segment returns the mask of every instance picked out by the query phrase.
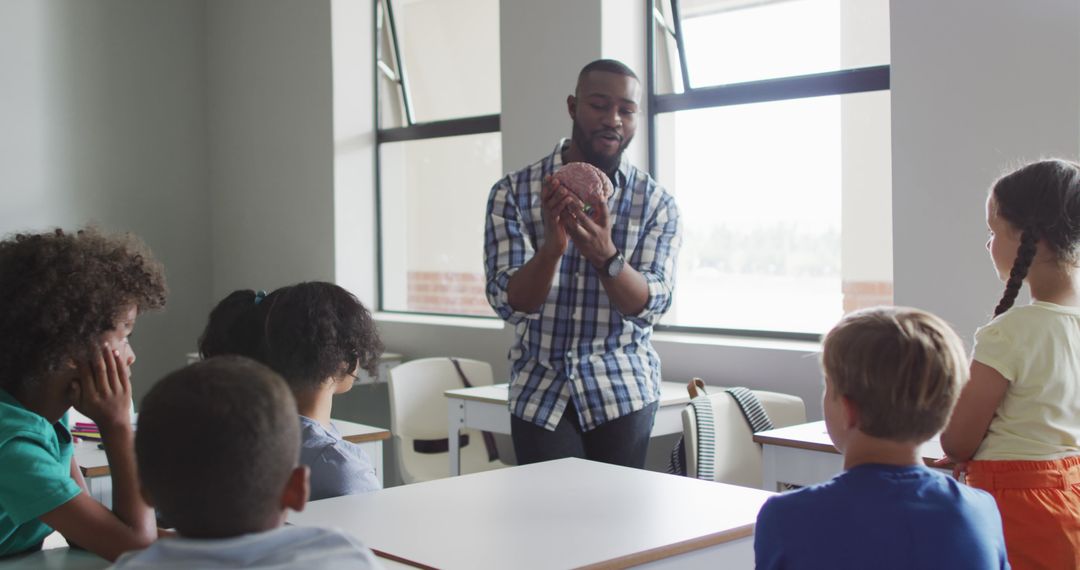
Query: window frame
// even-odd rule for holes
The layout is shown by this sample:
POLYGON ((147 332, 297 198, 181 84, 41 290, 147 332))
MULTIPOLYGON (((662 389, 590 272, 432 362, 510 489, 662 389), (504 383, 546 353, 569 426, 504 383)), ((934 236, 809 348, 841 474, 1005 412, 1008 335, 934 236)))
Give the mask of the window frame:
MULTIPOLYGON (((648 162, 649 174, 656 176, 658 145, 656 133, 657 115, 681 111, 757 103, 890 90, 890 64, 863 67, 694 88, 690 84, 680 17, 680 0, 670 0, 673 23, 667 26, 658 3, 665 0, 644 0, 646 29, 648 162), (657 46, 656 28, 662 24, 674 38, 679 61, 678 69, 683 89, 682 93, 656 94, 657 46)), ((658 332, 665 332, 805 341, 819 341, 823 335, 800 332, 657 324, 653 328, 658 332)))
POLYGON ((376 256, 377 275, 376 300, 378 311, 383 313, 493 320, 499 319, 493 312, 491 316, 413 311, 386 308, 384 296, 384 268, 381 163, 381 145, 386 143, 445 138, 458 136, 501 132, 501 113, 415 123, 409 95, 406 67, 402 58, 396 29, 397 25, 393 9, 394 0, 375 0, 372 4, 373 108, 375 131, 375 146, 373 157, 375 208, 376 256), (387 77, 396 84, 402 98, 406 126, 383 128, 380 119, 381 102, 380 93, 380 73, 386 73, 380 66, 380 5, 386 5, 386 16, 391 36, 392 56, 398 67, 397 77, 387 77))

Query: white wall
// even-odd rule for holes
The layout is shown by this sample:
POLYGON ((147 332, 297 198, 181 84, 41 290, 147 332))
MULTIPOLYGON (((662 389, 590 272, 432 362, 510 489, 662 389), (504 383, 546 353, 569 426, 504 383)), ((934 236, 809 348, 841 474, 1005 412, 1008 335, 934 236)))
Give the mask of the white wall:
POLYGON ((1044 0, 1036 3, 1007 0, 968 0, 962 1, 906 0, 891 3, 892 38, 893 210, 895 299, 898 304, 914 305, 936 312, 952 323, 964 338, 970 339, 975 328, 988 320, 1002 290, 983 245, 987 236, 983 206, 988 186, 1005 170, 1041 156, 1061 156, 1074 159, 1080 154, 1080 4, 1072 0, 1044 0))
MULTIPOLYGON (((207 3, 207 92, 210 201, 209 215, 212 221, 212 292, 215 300, 238 288, 269 289, 302 280, 334 280, 335 256, 333 83, 331 49, 331 8, 329 0, 215 0, 207 3)), ((368 29, 354 32, 369 35, 368 29)))
POLYGON ((184 364, 183 353, 193 346, 207 313, 210 282, 208 202, 206 177, 204 3, 184 0, 145 2, 138 0, 7 0, 0 8, 0 233, 43 230, 56 226, 72 229, 92 221, 110 231, 132 231, 144 238, 165 265, 171 291, 165 311, 140 318, 133 344, 139 358, 133 373, 137 398, 161 375, 184 364))

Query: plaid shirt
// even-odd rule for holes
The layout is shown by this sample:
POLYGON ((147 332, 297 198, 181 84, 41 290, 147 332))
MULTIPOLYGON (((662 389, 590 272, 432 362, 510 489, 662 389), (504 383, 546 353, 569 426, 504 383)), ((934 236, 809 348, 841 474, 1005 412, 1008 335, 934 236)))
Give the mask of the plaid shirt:
POLYGON ((612 237, 615 247, 624 253, 627 262, 647 279, 649 298, 643 310, 633 315, 620 314, 610 301, 595 270, 571 242, 558 265, 556 276, 545 301, 534 314, 515 311, 508 303, 507 286, 512 275, 533 256, 544 240, 541 196, 542 179, 562 166, 562 151, 569 143, 564 138, 550 155, 529 167, 505 176, 491 190, 486 212, 485 245, 486 294, 489 302, 500 317, 516 327, 517 338, 508 355, 512 363, 509 407, 514 416, 554 431, 572 397, 584 431, 640 409, 660 398, 660 360, 651 343, 652 327, 671 306, 676 256, 681 238, 679 215, 673 198, 650 177, 623 158, 615 176, 614 191, 608 203, 613 220, 612 237))

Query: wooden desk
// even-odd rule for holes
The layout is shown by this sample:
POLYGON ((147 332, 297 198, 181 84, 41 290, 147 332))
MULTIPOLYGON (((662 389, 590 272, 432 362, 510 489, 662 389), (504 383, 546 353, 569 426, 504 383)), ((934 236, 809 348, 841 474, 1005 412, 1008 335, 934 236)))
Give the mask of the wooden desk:
POLYGON ((301 513, 290 513, 290 524, 337 527, 351 533, 382 556, 424 568, 484 570, 488 569, 619 568, 641 565, 656 568, 753 568, 753 527, 762 504, 771 494, 763 491, 570 458, 395 487, 363 495, 346 496, 313 502, 301 513))
MULTIPOLYGON (((763 489, 771 491, 778 490, 781 483, 805 486, 825 482, 843 471, 843 458, 830 439, 823 420, 756 433, 753 440, 762 445, 763 489)), ((951 475, 951 468, 934 467, 933 462, 945 456, 936 436, 922 446, 921 452, 924 462, 929 466, 951 475)))
MULTIPOLYGON (((112 483, 107 458, 104 450, 98 448, 98 442, 84 440, 75 444, 74 456, 86 481, 90 494, 105 506, 111 508, 112 483)), ((368 455, 376 472, 379 482, 383 484, 383 441, 391 438, 391 433, 386 429, 347 421, 334 419, 333 422, 344 439, 360 446, 368 455)))
MULTIPOLYGON (((510 414, 508 408, 508 384, 495 384, 497 385, 449 390, 444 393, 448 400, 448 427, 450 471, 451 476, 460 475, 460 448, 459 435, 461 429, 471 428, 495 433, 510 434, 510 414)), ((652 437, 682 432, 681 411, 690 400, 685 384, 673 382, 662 382, 660 401, 651 434, 652 437)))

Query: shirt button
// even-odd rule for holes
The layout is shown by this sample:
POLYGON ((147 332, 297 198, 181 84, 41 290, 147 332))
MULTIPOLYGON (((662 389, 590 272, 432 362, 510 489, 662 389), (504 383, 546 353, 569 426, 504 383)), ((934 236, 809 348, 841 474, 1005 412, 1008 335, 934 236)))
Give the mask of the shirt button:
POLYGON ((574 373, 570 373, 569 375, 569 379, 573 380, 575 379, 575 375, 574 373))
POLYGON ((568 358, 572 358, 573 354, 572 351, 567 351, 566 356, 568 358))

